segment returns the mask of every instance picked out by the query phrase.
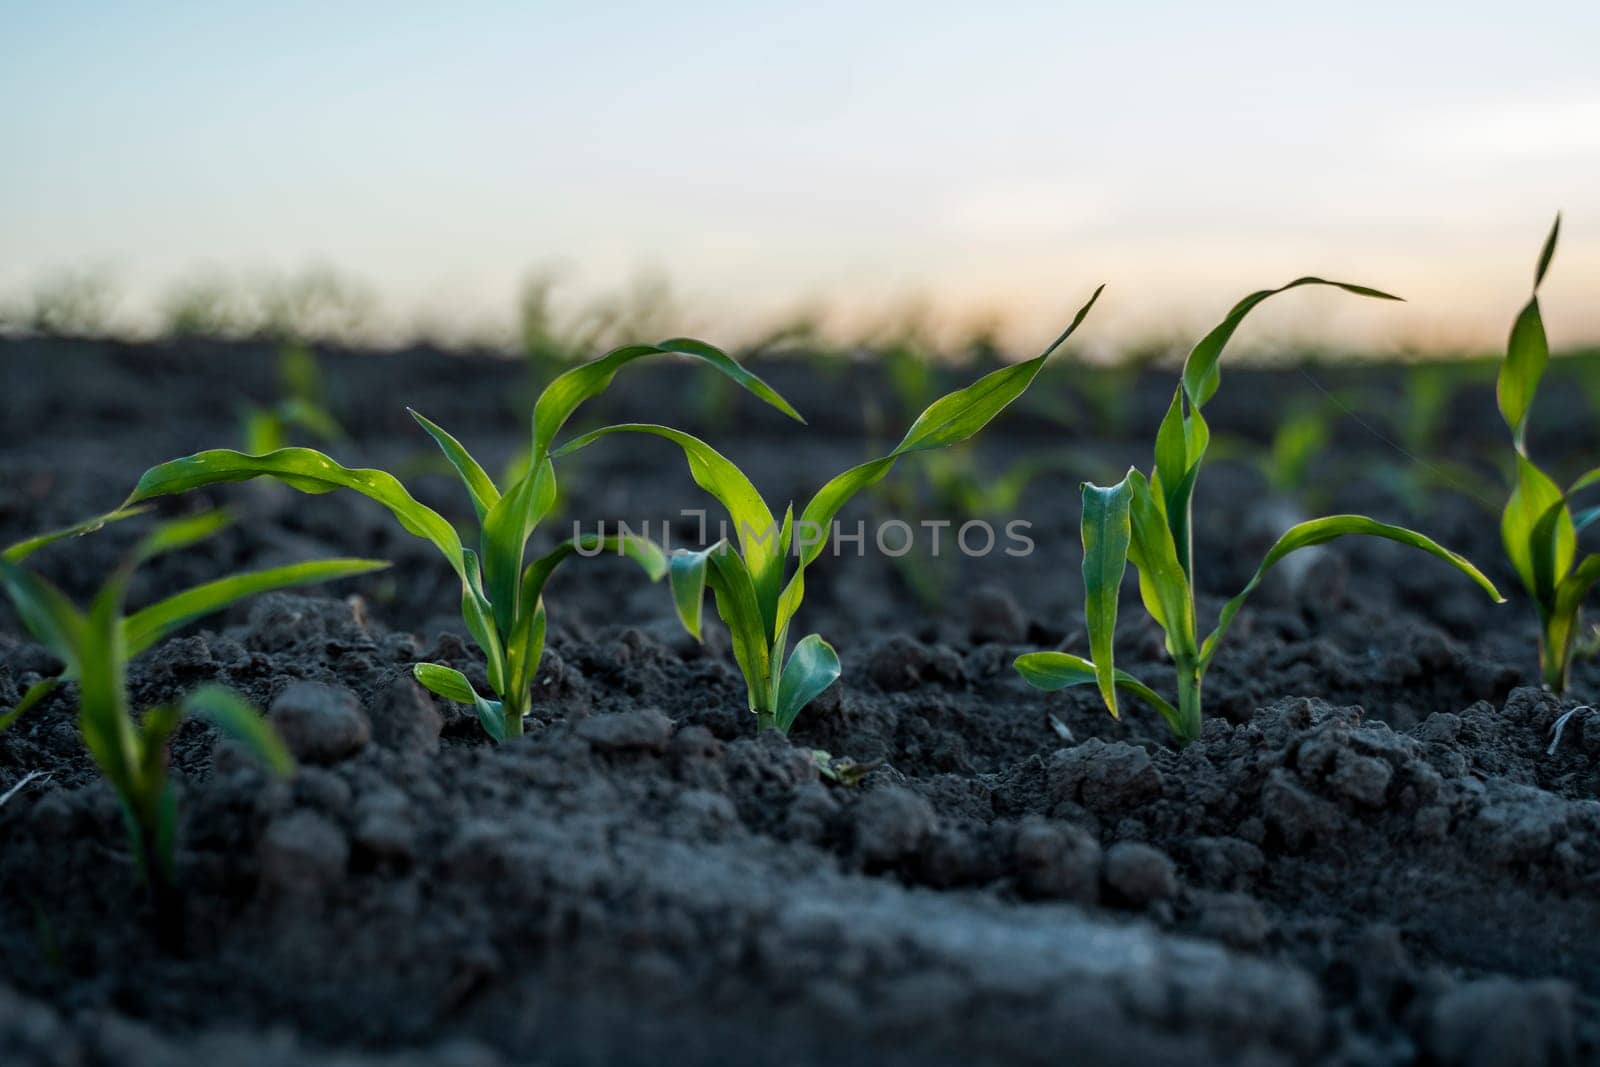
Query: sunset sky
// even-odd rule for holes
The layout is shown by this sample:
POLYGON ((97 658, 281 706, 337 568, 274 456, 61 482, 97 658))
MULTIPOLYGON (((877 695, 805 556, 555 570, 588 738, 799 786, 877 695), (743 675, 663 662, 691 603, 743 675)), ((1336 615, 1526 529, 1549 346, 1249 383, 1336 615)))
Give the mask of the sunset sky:
POLYGON ((1498 345, 1529 283, 1537 247, 1556 209, 1566 212, 1565 238, 1547 289, 1546 318, 1556 344, 1600 340, 1600 3, 1583 2, 1266 4, 675 3, 245 4, 0 3, 0 294, 16 294, 60 271, 97 268, 115 279, 129 318, 146 317, 170 284, 209 273, 245 279, 328 263, 371 285, 391 322, 507 323, 528 270, 556 268, 569 301, 619 288, 644 271, 669 277, 686 314, 682 326, 729 344, 799 307, 821 308, 841 331, 884 319, 918 298, 945 327, 1000 315, 1012 340, 1031 348, 1099 281, 1110 283, 1097 332, 1101 344, 1202 327, 1246 291, 1316 272, 1402 293, 1404 307, 1297 293, 1254 327, 1263 335, 1307 334, 1354 346, 1498 345))

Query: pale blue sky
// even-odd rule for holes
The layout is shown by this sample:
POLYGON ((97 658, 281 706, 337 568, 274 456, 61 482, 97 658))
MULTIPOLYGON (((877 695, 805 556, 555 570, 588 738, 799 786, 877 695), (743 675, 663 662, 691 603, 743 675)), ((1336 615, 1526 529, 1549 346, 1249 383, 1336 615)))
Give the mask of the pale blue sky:
POLYGON ((1202 325, 1247 290, 1313 271, 1389 288, 1411 298, 1403 309, 1299 294, 1262 325, 1364 344, 1497 343, 1525 290, 1539 240, 1558 206, 1569 223, 1546 306, 1556 340, 1600 339, 1600 5, 1591 2, 1266 4, 598 3, 318 4, 0 3, 0 293, 58 270, 109 267, 137 313, 174 279, 215 268, 245 275, 329 262, 373 284, 393 318, 508 319, 519 280, 530 266, 560 264, 572 298, 621 286, 641 268, 669 274, 699 331, 728 342, 795 306, 826 305, 843 324, 882 317, 916 294, 947 324, 1001 312, 1023 339, 1042 335, 1094 282, 1109 281, 1102 338, 1202 325))

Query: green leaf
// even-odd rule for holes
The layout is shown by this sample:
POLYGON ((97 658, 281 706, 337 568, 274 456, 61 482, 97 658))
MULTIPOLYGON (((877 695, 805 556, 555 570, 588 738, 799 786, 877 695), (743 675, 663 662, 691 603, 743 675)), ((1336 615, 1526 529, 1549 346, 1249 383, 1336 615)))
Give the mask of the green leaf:
POLYGON ((413 667, 413 674, 417 681, 431 692, 450 701, 473 706, 486 732, 498 743, 507 739, 502 702, 487 699, 478 694, 464 674, 446 666, 429 663, 415 663, 413 667))
POLYGON ((1525 588, 1539 603, 1542 610, 1548 609, 1552 583, 1569 570, 1576 553, 1576 531, 1560 488, 1519 451, 1516 457, 1516 482, 1501 517, 1502 542, 1509 560, 1525 588))
POLYGON ((538 523, 547 513, 555 498, 555 477, 552 465, 547 458, 511 487, 483 519, 480 545, 483 589, 491 606, 497 628, 502 635, 509 633, 520 610, 519 587, 527 543, 538 523))
POLYGON ((124 506, 219 483, 248 480, 264 476, 272 477, 299 491, 315 494, 342 488, 354 490, 387 507, 405 530, 435 545, 464 582, 468 580, 462 545, 454 527, 436 512, 416 501, 396 478, 381 470, 346 468, 321 453, 305 448, 287 448, 262 456, 249 456, 230 450, 211 450, 158 465, 145 472, 124 506))
POLYGON ((1168 651, 1180 662, 1193 657, 1197 652, 1197 629, 1192 592, 1188 577, 1179 560, 1171 531, 1149 484, 1138 470, 1131 468, 1125 479, 1130 488, 1130 519, 1131 535, 1129 557, 1139 572, 1141 596, 1147 611, 1165 632, 1168 651))
MULTIPOLYGON (((1014 667, 1027 683, 1046 692, 1075 686, 1098 684, 1099 672, 1096 664, 1077 656, 1057 651, 1043 651, 1020 655, 1014 662, 1014 667)), ((1127 672, 1119 669, 1114 672, 1115 685, 1123 692, 1139 699, 1158 712, 1176 732, 1179 715, 1172 705, 1127 672)))
POLYGON ((968 439, 980 430, 1027 389, 1042 369, 1047 358, 1068 339, 1085 319, 1103 290, 1102 284, 1078 311, 1069 325, 1058 338, 1039 355, 1029 360, 989 373, 971 385, 936 400, 922 412, 889 456, 896 457, 918 451, 946 447, 968 439))
POLYGON ((1548 345, 1538 301, 1534 296, 1524 307, 1514 322, 1497 382, 1497 400, 1501 414, 1512 434, 1514 444, 1520 452, 1525 446, 1526 421, 1548 360, 1548 345))
POLYGON ((118 521, 148 512, 148 507, 123 507, 75 524, 38 535, 15 543, 0 551, 0 560, 11 563, 19 563, 37 551, 57 541, 97 531, 108 523, 118 521))
POLYGON ((1542 284, 1556 249, 1561 223, 1561 217, 1558 213, 1542 248, 1536 269, 1536 273, 1534 285, 1535 290, 1542 284))
POLYGON ((774 712, 774 695, 770 690, 772 654, 753 580, 743 560, 726 542, 720 542, 708 552, 709 567, 707 575, 719 616, 728 627, 735 657, 746 682, 751 709, 760 712, 774 712))
POLYGON ((685 630, 698 641, 702 641, 703 598, 707 582, 707 570, 710 553, 725 542, 719 541, 717 545, 701 551, 676 550, 669 560, 669 580, 678 617, 685 630))
POLYGON ((1471 578, 1499 604, 1505 601, 1491 581, 1468 560, 1419 533, 1359 515, 1336 515, 1300 523, 1284 533, 1267 553, 1244 589, 1223 606, 1217 626, 1205 640, 1200 656, 1202 668, 1210 663, 1220 640, 1245 600, 1257 587, 1264 576, 1275 564, 1294 551, 1350 535, 1376 536, 1424 551, 1450 564, 1471 578))
POLYGON ((144 811, 140 789, 141 747, 129 713, 126 677, 127 656, 122 636, 120 611, 129 569, 123 567, 102 587, 84 621, 78 650, 79 728, 89 752, 115 790, 134 810, 144 811))
POLYGON ((737 466, 699 438, 666 426, 650 424, 618 424, 598 429, 570 441, 556 452, 557 457, 576 451, 605 436, 619 432, 648 434, 664 438, 678 445, 685 455, 693 480, 723 506, 732 521, 742 556, 755 584, 764 620, 772 620, 781 587, 786 556, 781 529, 759 492, 737 466))
POLYGON ((87 620, 55 586, 30 572, 0 558, 0 583, 10 598, 24 627, 32 637, 67 665, 67 674, 72 674, 82 666, 82 650, 87 620))
POLYGON ((1356 295, 1388 300, 1401 299, 1373 288, 1313 277, 1302 277, 1276 289, 1263 290, 1250 294, 1233 307, 1225 318, 1194 346, 1185 361, 1182 380, 1185 393, 1194 407, 1201 407, 1211 399, 1220 384, 1220 358, 1226 345, 1249 312, 1270 297, 1301 286, 1312 285, 1331 286, 1356 295))
POLYGON ((478 520, 481 525, 489 512, 500 499, 500 493, 491 478, 458 440, 414 409, 406 408, 412 417, 436 442, 448 461, 460 476, 469 494, 478 520))
POLYGON ((1093 662, 1097 665, 1099 690, 1113 718, 1118 717, 1115 683, 1114 642, 1121 582, 1125 572, 1131 537, 1130 504, 1132 491, 1126 478, 1113 487, 1100 487, 1087 482, 1081 485, 1082 510, 1080 529, 1083 548, 1082 572, 1085 588, 1085 616, 1093 662))
POLYGON ((504 696, 521 693, 531 684, 540 662, 544 645, 546 619, 542 601, 543 590, 557 566, 574 553, 581 552, 590 555, 610 552, 631 559, 643 569, 651 581, 659 580, 667 571, 667 561, 659 547, 649 539, 630 534, 606 536, 588 534, 566 540, 544 555, 531 562, 523 573, 519 598, 521 608, 509 631, 506 646, 511 676, 504 696))
POLYGON ((232 514, 224 509, 215 509, 188 516, 159 523, 139 541, 131 555, 132 565, 148 561, 166 553, 183 549, 207 539, 224 529, 234 520, 232 514))
POLYGON ((205 583, 170 596, 127 617, 122 624, 128 655, 137 655, 176 630, 251 596, 264 592, 296 586, 316 584, 372 572, 390 567, 387 561, 338 558, 305 562, 236 575, 205 583))
POLYGON ((273 772, 281 776, 288 776, 295 771, 295 762, 278 733, 257 709, 235 692, 218 685, 207 685, 192 692, 182 702, 182 712, 205 718, 225 734, 242 743, 273 772))
POLYGON ((42 701, 57 688, 62 679, 58 677, 48 677, 36 682, 27 689, 14 707, 0 715, 0 733, 3 733, 18 721, 24 714, 42 701))
POLYGON ((841 668, 837 654, 831 645, 816 634, 811 634, 801 640, 796 646, 783 670, 774 709, 777 728, 786 735, 800 712, 840 676, 841 668))
MULTIPOLYGON (((938 398, 921 413, 899 443, 888 455, 850 468, 825 484, 804 507, 799 529, 828 531, 838 513, 853 496, 884 478, 900 457, 916 452, 948 447, 971 438, 1025 391, 1042 370, 1047 360, 1081 325, 1105 288, 1102 284, 1078 311, 1064 331, 1038 357, 989 373, 971 385, 938 398)), ((807 544, 800 556, 800 570, 817 559, 828 542, 825 536, 807 544)))
POLYGON ((578 406, 607 389, 618 371, 630 362, 651 355, 675 353, 704 362, 764 401, 799 422, 805 422, 791 405, 761 379, 743 368, 720 350, 703 342, 685 338, 678 338, 651 345, 632 345, 619 348, 598 359, 565 372, 552 381, 536 401, 533 419, 533 455, 540 460, 548 455, 551 443, 578 406))
POLYGON ((413 665, 413 674, 416 680, 434 694, 457 703, 473 704, 480 698, 464 674, 459 671, 442 665, 420 662, 413 665))
POLYGON ((1577 629, 1578 617, 1585 598, 1600 579, 1600 555, 1590 554, 1556 585, 1549 610, 1542 613, 1541 664, 1543 679, 1557 693, 1564 692, 1567 684, 1573 640, 1577 629))
POLYGON ((498 744, 506 741, 508 734, 504 704, 497 700, 488 700, 480 697, 474 702, 480 723, 492 740, 498 744))

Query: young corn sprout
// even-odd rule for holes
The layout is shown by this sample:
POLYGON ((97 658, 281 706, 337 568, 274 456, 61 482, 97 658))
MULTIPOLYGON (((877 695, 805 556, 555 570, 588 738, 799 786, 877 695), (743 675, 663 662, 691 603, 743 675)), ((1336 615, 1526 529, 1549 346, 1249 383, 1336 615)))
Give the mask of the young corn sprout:
POLYGON ((557 489, 550 448, 554 437, 582 403, 604 391, 621 368, 645 356, 679 354, 704 363, 795 420, 804 421, 778 393, 719 350, 698 340, 674 339, 655 345, 625 346, 557 376, 538 397, 532 415, 530 465, 502 491, 455 437, 414 411, 412 415, 438 445, 466 487, 478 524, 477 549, 466 547, 456 529, 438 513, 418 502, 395 477, 381 470, 346 468, 319 451, 287 447, 258 457, 227 450, 206 451, 154 467, 145 473, 126 504, 222 482, 271 477, 308 494, 349 488, 386 506, 405 530, 434 544, 461 580, 463 623, 485 656, 493 700, 479 695, 463 673, 441 665, 416 664, 416 679, 440 697, 474 706, 485 731, 497 742, 522 733, 524 718, 530 709, 532 685, 543 655, 546 625, 543 588, 558 564, 576 551, 614 550, 636 560, 654 581, 666 571, 666 560, 656 545, 637 537, 569 539, 531 562, 525 559, 530 538, 554 505, 557 489))
POLYGON ((1050 355, 1073 334, 1100 295, 1098 288, 1065 330, 1040 356, 990 373, 968 387, 939 398, 922 411, 896 447, 886 455, 847 470, 824 485, 806 505, 797 523, 791 503, 780 525, 752 482, 729 460, 696 437, 662 425, 620 424, 594 430, 564 445, 556 455, 571 453, 605 436, 619 432, 652 434, 676 443, 685 454, 693 479, 726 509, 736 529, 737 547, 724 539, 702 551, 677 551, 670 559, 670 583, 679 619, 691 636, 701 637, 704 592, 709 586, 718 614, 730 631, 735 658, 746 684, 749 709, 757 716, 758 728, 788 732, 802 710, 841 674, 835 649, 816 633, 799 640, 785 662, 790 625, 804 598, 804 572, 823 552, 834 517, 853 496, 884 478, 901 457, 954 445, 973 436, 1028 388, 1050 355), (796 565, 787 575, 791 544, 795 547, 796 565))
POLYGON ((1469 575, 1498 602, 1502 599, 1492 583, 1469 562, 1420 534, 1358 515, 1335 515, 1297 524, 1278 538, 1243 589, 1222 607, 1216 626, 1202 641, 1199 635, 1195 598, 1195 556, 1192 541, 1191 500, 1211 436, 1200 411, 1218 390, 1222 350, 1247 314, 1270 296, 1304 285, 1330 285, 1357 295, 1396 300, 1374 289, 1303 277, 1279 289, 1259 291, 1245 298, 1189 352, 1170 407, 1157 432, 1154 471, 1150 478, 1134 468, 1114 487, 1083 483, 1081 533, 1084 550, 1085 614, 1092 661, 1060 651, 1027 653, 1015 661, 1016 668, 1030 684, 1049 691, 1081 684, 1096 684, 1110 713, 1118 716, 1118 691, 1134 696, 1158 711, 1183 744, 1200 736, 1202 721, 1201 682, 1232 619, 1269 570, 1291 552, 1353 533, 1386 538, 1434 554, 1469 575), (1129 560, 1136 567, 1143 606, 1165 633, 1166 647, 1176 669, 1177 706, 1114 664, 1113 643, 1120 586, 1129 560))
POLYGON ((1558 694, 1566 688, 1583 599, 1600 579, 1600 555, 1591 554, 1577 561, 1577 534, 1600 518, 1600 506, 1574 513, 1569 504, 1570 496, 1600 481, 1600 467, 1586 473, 1564 491, 1527 456, 1526 433, 1529 412, 1550 355, 1537 294, 1555 252, 1560 226, 1559 215, 1547 238, 1537 264, 1532 295, 1513 323, 1497 384, 1498 407, 1513 439, 1516 468, 1514 487, 1502 513, 1501 534, 1508 558, 1535 605, 1540 625, 1539 657, 1543 683, 1558 694))
POLYGON ((0 555, 0 583, 29 634, 65 664, 61 673, 33 685, 0 725, 2 729, 64 682, 76 682, 78 689, 78 726, 86 748, 120 800, 136 862, 160 909, 172 886, 176 817, 175 797, 167 778, 167 743, 186 716, 199 715, 251 748, 272 771, 282 774, 293 770, 293 761, 277 736, 253 708, 237 695, 215 684, 197 689, 179 703, 149 708, 137 719, 130 708, 126 674, 128 661, 176 630, 256 593, 359 575, 388 566, 384 561, 337 559, 307 562, 226 577, 182 591, 128 615, 123 612, 126 592, 136 566, 160 554, 188 546, 218 531, 229 522, 227 514, 214 512, 161 524, 145 537, 102 586, 86 612, 75 607, 59 589, 20 564, 24 558, 47 543, 126 515, 119 511, 96 521, 14 545, 0 555))

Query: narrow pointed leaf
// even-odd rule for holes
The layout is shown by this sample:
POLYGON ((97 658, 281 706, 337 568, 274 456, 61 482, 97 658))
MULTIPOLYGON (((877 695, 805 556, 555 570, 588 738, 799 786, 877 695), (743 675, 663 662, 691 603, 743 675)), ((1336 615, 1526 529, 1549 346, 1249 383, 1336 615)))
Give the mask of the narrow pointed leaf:
POLYGON ((54 585, 29 571, 4 560, 0 560, 0 587, 4 588, 25 628, 32 637, 65 663, 69 674, 80 666, 86 619, 54 585))
POLYGON ((1539 384, 1550 356, 1538 300, 1535 296, 1524 306, 1514 323, 1508 340, 1506 356, 1500 368, 1497 384, 1497 402, 1504 421, 1512 433, 1513 441, 1520 452, 1525 446, 1526 422, 1539 384))
POLYGON ((1065 331, 1039 355, 1031 359, 987 374, 971 385, 935 400, 922 412, 890 455, 896 457, 919 451, 945 447, 968 439, 980 430, 1027 389, 1042 369, 1048 357, 1068 339, 1085 319, 1103 290, 1102 285, 1078 311, 1065 331))
POLYGON ((1294 551, 1350 535, 1373 536, 1393 541, 1428 553, 1450 564, 1473 580, 1498 603, 1505 601, 1492 582, 1468 560, 1419 533, 1358 515, 1336 515, 1313 520, 1296 525, 1282 535, 1268 552, 1243 590, 1223 606, 1217 626, 1205 640, 1201 654, 1201 664, 1209 664, 1222 637, 1241 606, 1275 564, 1294 551))
POLYGON ((794 408, 766 383, 713 346, 687 338, 677 338, 654 345, 631 345, 616 349, 601 358, 567 371, 553 380, 536 401, 533 419, 533 454, 536 459, 546 458, 555 437, 577 408, 585 401, 605 391, 622 366, 647 356, 674 353, 706 363, 762 400, 797 421, 805 422, 794 408))
POLYGON ((1172 534, 1149 485, 1140 471, 1130 470, 1126 479, 1131 489, 1130 506, 1131 535, 1129 557, 1140 571, 1141 593, 1147 608, 1166 634, 1168 648, 1176 660, 1191 657, 1197 652, 1197 630, 1192 592, 1187 575, 1179 560, 1172 534))
POLYGON ((37 551, 59 540, 80 536, 99 530, 108 523, 122 520, 148 512, 148 507, 124 507, 69 526, 43 533, 15 543, 0 551, 0 560, 11 563, 19 563, 37 551))
POLYGON ((709 553, 708 583, 712 588, 718 615, 728 627, 735 657, 746 682, 751 710, 772 711, 775 694, 770 691, 772 668, 772 652, 763 629, 764 623, 752 578, 741 557, 725 542, 709 553))
POLYGON ((1272 296, 1303 286, 1312 285, 1331 286, 1356 295, 1394 301, 1399 298, 1372 288, 1313 277, 1302 277, 1276 289, 1263 290, 1250 294, 1233 307, 1225 318, 1194 346, 1185 361, 1182 380, 1184 389, 1191 403, 1198 408, 1209 402, 1220 384, 1220 358, 1228 342, 1250 311, 1272 296))
POLYGON ((58 677, 48 677, 32 684, 24 693, 16 705, 0 715, 0 734, 16 723, 23 715, 41 702, 58 687, 62 679, 58 677))
POLYGON ((209 685, 193 691, 182 702, 183 712, 205 718, 224 733, 243 744, 272 771, 281 776, 291 775, 295 769, 295 761, 277 732, 258 710, 235 692, 217 685, 209 685))
POLYGON ((1085 588, 1085 617, 1093 661, 1097 668, 1099 690, 1113 718, 1118 716, 1115 681, 1114 642, 1121 583, 1126 569, 1131 536, 1130 509, 1131 488, 1125 479, 1111 487, 1100 487, 1086 482, 1081 486, 1082 509, 1080 528, 1083 550, 1082 572, 1085 588))
MULTIPOLYGON (((592 431, 565 444, 555 453, 557 457, 574 452, 605 436, 615 433, 640 433, 658 436, 677 444, 684 454, 694 481, 722 505, 732 521, 740 552, 757 587, 759 601, 775 604, 780 589, 785 560, 785 545, 781 543, 781 529, 759 492, 736 465, 699 438, 666 426, 650 424, 617 424, 592 431)), ((770 612, 763 612, 763 619, 770 618, 770 612)))
POLYGON ((519 588, 527 543, 533 532, 554 502, 556 489, 553 465, 546 459, 508 489, 505 495, 491 507, 482 522, 480 549, 483 587, 500 634, 508 634, 520 612, 519 588))
POLYGON ((130 615, 122 623, 128 656, 138 655, 172 632, 251 596, 278 589, 317 584, 373 572, 391 566, 387 561, 337 558, 282 566, 218 579, 177 593, 130 615))
POLYGON ((408 408, 410 414, 435 441, 453 468, 457 471, 469 494, 478 520, 481 524, 488 513, 500 499, 500 494, 492 479, 457 439, 415 410, 408 408))
MULTIPOLYGON (((1099 675, 1096 664, 1077 656, 1057 651, 1043 651, 1020 655, 1014 662, 1014 667, 1029 685, 1042 690, 1051 691, 1082 685, 1097 685, 1099 675)), ((1171 704, 1126 671, 1118 669, 1113 676, 1119 690, 1142 701, 1160 714, 1177 731, 1178 714, 1171 704)))
POLYGON ((262 456, 249 456, 230 450, 210 450, 153 467, 142 476, 126 505, 219 483, 272 477, 299 491, 316 494, 343 488, 355 491, 386 506, 405 530, 434 544, 463 580, 467 578, 460 539, 453 526, 436 512, 416 501, 396 478, 381 470, 346 468, 321 453, 305 448, 287 448, 262 456))

